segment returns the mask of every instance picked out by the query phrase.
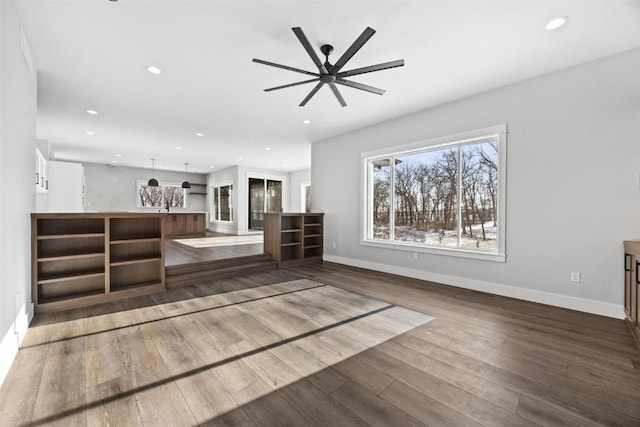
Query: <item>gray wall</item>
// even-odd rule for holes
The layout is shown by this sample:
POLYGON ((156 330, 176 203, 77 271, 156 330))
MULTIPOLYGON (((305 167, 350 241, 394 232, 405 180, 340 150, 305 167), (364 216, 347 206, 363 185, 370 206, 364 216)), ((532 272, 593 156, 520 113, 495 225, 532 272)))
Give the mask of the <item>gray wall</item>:
MULTIPOLYGON (((138 211, 149 212, 148 208, 137 208, 137 180, 146 181, 152 177, 152 170, 148 169, 124 167, 120 166, 115 167, 104 165, 84 163, 86 187, 86 211, 138 211)), ((182 183, 186 177, 184 173, 160 170, 156 169, 154 175, 161 182, 182 183)), ((197 195, 190 195, 187 199, 188 208, 183 209, 171 208, 176 211, 205 211, 205 196, 197 195)), ((206 184, 206 175, 191 174, 187 175, 190 182, 206 184)), ((193 191, 204 192, 204 187, 192 188, 193 191)))
POLYGON ((622 316, 623 292, 623 240, 640 238, 640 71, 640 49, 635 50, 516 84, 386 122, 312 145, 313 208, 326 212, 325 259, 429 280, 618 317, 622 316), (502 123, 508 124, 507 151, 506 247, 507 259, 505 263, 422 254, 415 261, 411 252, 361 246, 361 153, 382 148, 481 128, 502 123), (570 271, 582 272, 582 283, 570 283, 570 271))
POLYGON ((0 6, 0 219, 0 384, 5 377, 33 314, 31 301, 30 250, 30 213, 35 206, 34 184, 35 164, 36 96, 36 75, 31 73, 27 67, 19 46, 20 21, 14 1, 1 1, 0 6))

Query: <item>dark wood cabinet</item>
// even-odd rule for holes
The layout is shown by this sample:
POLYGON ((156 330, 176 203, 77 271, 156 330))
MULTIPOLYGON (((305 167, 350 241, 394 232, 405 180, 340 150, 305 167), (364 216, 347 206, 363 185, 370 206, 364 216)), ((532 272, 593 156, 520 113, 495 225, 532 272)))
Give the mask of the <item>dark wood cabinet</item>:
POLYGON ((165 221, 165 226, 166 236, 180 236, 186 234, 185 219, 184 214, 166 214, 165 221))
POLYGON ((271 254, 272 259, 276 261, 278 266, 288 263, 314 260, 321 261, 323 252, 323 227, 324 213, 264 213, 264 251, 271 254))
POLYGON ((52 213, 48 214, 32 214, 32 298, 37 312, 55 311, 109 301, 164 290, 165 286, 163 219, 162 214, 140 214, 52 213))
POLYGON ((624 244, 624 283, 625 281, 624 298, 625 303, 624 305, 626 320, 637 342, 640 344, 640 318, 638 310, 640 307, 640 277, 639 273, 640 265, 640 241, 625 241, 624 244))
POLYGON ((201 213, 197 213, 195 214, 185 214, 185 226, 186 234, 205 234, 205 214, 201 213))
POLYGON ((205 213, 167 213, 165 217, 165 228, 166 236, 204 235, 206 231, 205 222, 205 213))

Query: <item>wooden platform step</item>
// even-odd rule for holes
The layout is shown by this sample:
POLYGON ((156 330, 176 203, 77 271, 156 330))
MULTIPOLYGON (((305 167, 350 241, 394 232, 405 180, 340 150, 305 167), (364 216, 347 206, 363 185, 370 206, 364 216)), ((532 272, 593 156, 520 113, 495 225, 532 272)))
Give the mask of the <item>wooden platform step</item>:
POLYGON ((165 267, 165 279, 166 287, 168 288, 205 283, 209 280, 218 278, 251 273, 265 270, 276 269, 277 263, 271 259, 270 254, 263 254, 200 262, 165 267))

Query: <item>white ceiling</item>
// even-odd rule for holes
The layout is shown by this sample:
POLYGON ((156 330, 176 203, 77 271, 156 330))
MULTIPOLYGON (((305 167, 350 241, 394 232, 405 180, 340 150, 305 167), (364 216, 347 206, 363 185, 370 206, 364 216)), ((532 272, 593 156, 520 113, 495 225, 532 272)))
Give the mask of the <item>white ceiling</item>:
POLYGON ((182 171, 187 161, 190 172, 208 173, 235 164, 258 168, 292 171, 310 167, 310 143, 402 115, 640 46, 640 1, 284 1, 258 1, 56 0, 24 0, 17 2, 38 72, 38 108, 37 137, 49 141, 56 159, 150 168, 152 156, 158 168, 182 171), (315 48, 328 42, 336 48, 330 59, 334 63, 368 25, 378 31, 343 70, 404 58, 406 66, 350 78, 356 81, 388 90, 382 97, 347 87, 339 87, 348 105, 342 109, 326 85, 304 108, 297 106, 314 85, 309 84, 267 93, 263 89, 309 78, 300 74, 251 62, 253 57, 312 71, 317 71, 290 28, 300 25, 315 48), (567 25, 554 32, 543 29, 551 18, 563 15, 571 17, 567 25), (159 76, 145 70, 151 64, 164 70, 159 76), (99 115, 87 115, 86 109, 98 110, 99 115))

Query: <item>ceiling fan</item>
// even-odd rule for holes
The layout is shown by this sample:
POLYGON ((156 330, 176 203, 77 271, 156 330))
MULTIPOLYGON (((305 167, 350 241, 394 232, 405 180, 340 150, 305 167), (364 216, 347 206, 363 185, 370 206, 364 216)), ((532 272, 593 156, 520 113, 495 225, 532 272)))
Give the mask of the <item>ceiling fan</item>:
POLYGON ((333 46, 326 44, 321 46, 320 50, 325 57, 325 63, 323 64, 300 27, 293 27, 293 31, 320 72, 312 72, 254 58, 254 62, 313 76, 314 78, 306 80, 270 88, 263 90, 267 92, 314 82, 318 82, 308 95, 303 99, 299 106, 305 106, 310 99, 314 96, 323 85, 328 84, 337 99, 343 107, 347 105, 337 86, 342 85, 380 95, 384 94, 385 90, 344 79, 348 77, 397 67, 405 66, 403 59, 355 69, 347 71, 341 71, 345 65, 363 46, 375 33, 374 29, 367 27, 363 32, 338 60, 334 65, 330 64, 328 58, 333 50, 333 46))

